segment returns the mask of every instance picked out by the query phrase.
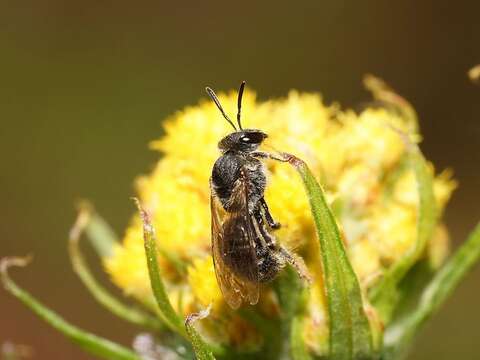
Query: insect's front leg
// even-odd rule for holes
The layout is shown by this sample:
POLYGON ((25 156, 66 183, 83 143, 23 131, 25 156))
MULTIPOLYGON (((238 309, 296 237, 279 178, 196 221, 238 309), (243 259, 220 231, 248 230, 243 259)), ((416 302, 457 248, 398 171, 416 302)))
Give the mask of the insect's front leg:
POLYGON ((263 196, 259 201, 264 211, 266 220, 271 229, 279 229, 281 226, 281 224, 273 219, 273 218, 270 212, 267 204, 264 198, 263 196))
POLYGON ((290 157, 286 155, 283 154, 277 155, 266 152, 260 151, 255 151, 249 154, 252 156, 252 157, 266 159, 270 159, 282 162, 288 162, 290 161, 290 157))

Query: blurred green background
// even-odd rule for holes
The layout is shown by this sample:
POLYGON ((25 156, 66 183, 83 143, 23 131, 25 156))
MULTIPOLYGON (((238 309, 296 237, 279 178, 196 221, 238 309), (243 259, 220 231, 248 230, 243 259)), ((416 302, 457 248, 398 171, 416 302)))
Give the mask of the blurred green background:
MULTIPOLYGON (((438 168, 452 167, 460 184, 445 215, 455 244, 462 241, 480 218, 479 192, 480 182, 480 87, 470 83, 466 75, 469 68, 480 61, 480 3, 476 1, 300 1, 284 3, 279 1, 201 2, 17 1, 6 1, 0 3, 0 256, 33 253, 36 259, 27 269, 14 271, 13 276, 40 299, 79 326, 128 345, 136 330, 108 313, 95 303, 72 272, 67 255, 66 237, 75 215, 73 203, 80 198, 90 198, 120 234, 134 209, 130 198, 134 176, 150 170, 158 156, 147 148, 147 143, 161 135, 161 119, 204 96, 204 86, 208 84, 219 90, 235 88, 244 78, 262 99, 285 95, 290 88, 323 92, 327 101, 337 100, 348 107, 369 99, 361 84, 362 74, 370 72, 383 78, 414 104, 420 116, 424 138, 422 149, 438 168)), ((410 359, 478 359, 479 289, 480 272, 478 268, 424 331, 410 359)), ((0 342, 7 340, 32 346, 37 359, 90 359, 2 290, 0 294, 0 342)), ((108 281, 97 265, 99 276, 108 281)))

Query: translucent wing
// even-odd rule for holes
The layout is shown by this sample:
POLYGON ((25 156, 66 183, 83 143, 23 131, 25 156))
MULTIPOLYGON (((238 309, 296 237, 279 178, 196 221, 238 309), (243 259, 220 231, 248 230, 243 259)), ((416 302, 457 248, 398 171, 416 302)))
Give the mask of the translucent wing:
POLYGON ((234 309, 238 309, 244 300, 254 306, 258 301, 259 295, 258 268, 255 250, 255 232, 248 211, 248 200, 247 183, 243 174, 237 181, 230 197, 228 212, 224 210, 218 200, 212 194, 211 199, 212 233, 212 252, 217 280, 226 302, 234 309))

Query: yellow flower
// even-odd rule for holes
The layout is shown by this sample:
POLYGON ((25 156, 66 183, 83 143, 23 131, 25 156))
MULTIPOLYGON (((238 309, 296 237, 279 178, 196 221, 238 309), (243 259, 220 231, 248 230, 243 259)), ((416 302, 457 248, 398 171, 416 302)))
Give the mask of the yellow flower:
MULTIPOLYGON (((410 122, 390 111, 370 108, 358 114, 350 110, 342 111, 338 105, 326 106, 319 95, 291 91, 286 98, 259 102, 251 91, 246 91, 243 103, 243 122, 246 127, 261 129, 270 135, 264 150, 290 152, 303 159, 324 186, 344 237, 347 252, 364 290, 411 247, 415 240, 418 199, 415 180, 411 171, 401 171, 406 145, 397 130, 408 132, 410 122)), ((210 252, 210 232, 209 179, 213 164, 218 156, 217 142, 231 131, 230 125, 224 121, 213 103, 203 99, 198 105, 186 108, 164 121, 165 135, 151 146, 163 154, 151 174, 137 180, 137 189, 142 202, 151 213, 157 233, 160 265, 171 300, 175 307, 183 314, 213 304, 212 315, 204 321, 203 332, 232 345, 256 342, 258 335, 246 336, 245 332, 255 328, 226 307, 217 284, 210 252), (176 260, 187 265, 187 273, 177 267, 176 260)), ((274 216, 284 226, 274 234, 281 243, 301 254, 316 277, 321 276, 317 258, 309 250, 317 244, 311 214, 301 181, 293 169, 285 164, 267 161, 269 177, 266 199, 274 216)), ((145 302, 151 294, 143 246, 141 223, 136 215, 125 234, 122 246, 115 248, 115 255, 105 260, 105 266, 113 281, 128 294, 145 302)), ((320 352, 319 343, 327 343, 328 335, 327 316, 323 291, 317 283, 312 289, 308 302, 304 337, 312 351, 320 352)), ((455 185, 447 172, 434 179, 435 193, 440 208, 444 207, 455 185)), ((275 301, 266 286, 258 307, 265 316, 277 316, 275 301)), ((446 255, 445 232, 437 231, 440 241, 430 243, 444 244, 429 250, 438 266, 446 255)), ((232 92, 218 96, 227 113, 234 114, 236 110, 237 94, 232 92)))
POLYGON ((207 257, 202 259, 200 258, 194 260, 192 266, 189 267, 188 274, 188 282, 193 292, 201 307, 205 308, 212 304, 214 308, 222 305, 222 295, 217 286, 211 257, 207 257))

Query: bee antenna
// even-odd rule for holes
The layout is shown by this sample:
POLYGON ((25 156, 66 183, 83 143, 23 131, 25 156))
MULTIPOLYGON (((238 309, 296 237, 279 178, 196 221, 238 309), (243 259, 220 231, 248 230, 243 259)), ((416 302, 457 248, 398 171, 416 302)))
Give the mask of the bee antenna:
POLYGON ((208 94, 214 102, 228 123, 236 130, 238 130, 237 129, 234 124, 226 114, 221 105, 220 102, 215 93, 210 87, 206 87, 206 90, 208 94))
POLYGON ((241 110, 242 100, 244 89, 246 83, 247 82, 243 81, 242 82, 239 89, 238 98, 238 103, 237 122, 240 129, 241 130, 243 130, 241 123, 241 110))

